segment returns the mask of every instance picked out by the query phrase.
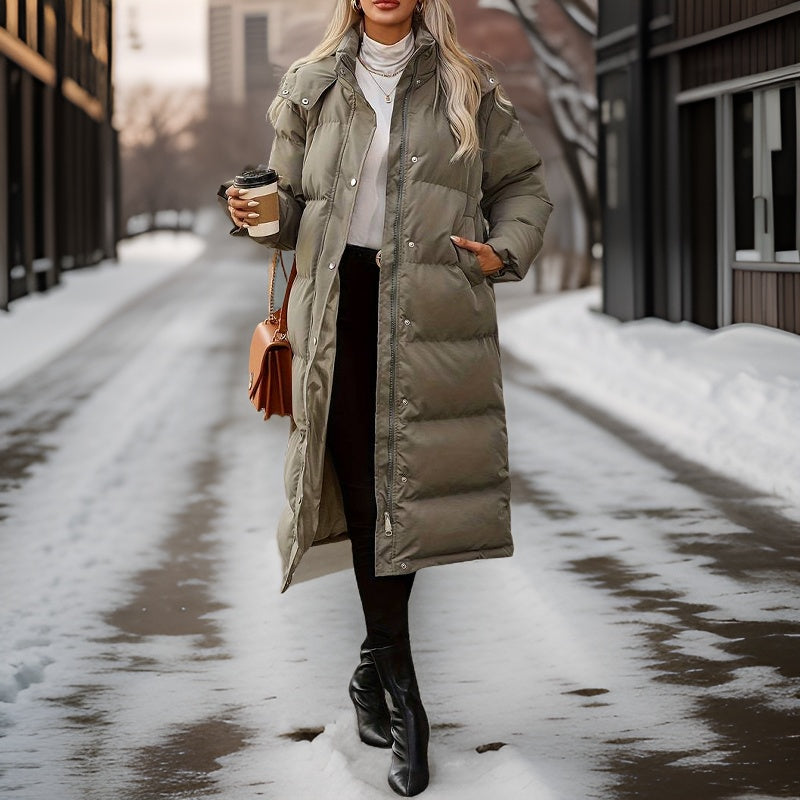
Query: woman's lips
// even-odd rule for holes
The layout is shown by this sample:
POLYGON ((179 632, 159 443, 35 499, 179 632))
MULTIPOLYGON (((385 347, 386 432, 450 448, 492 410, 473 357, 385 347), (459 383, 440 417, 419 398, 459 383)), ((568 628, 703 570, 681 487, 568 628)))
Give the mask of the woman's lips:
POLYGON ((373 0, 373 5, 377 8, 385 10, 393 10, 399 6, 399 0, 379 0, 376 2, 373 0))

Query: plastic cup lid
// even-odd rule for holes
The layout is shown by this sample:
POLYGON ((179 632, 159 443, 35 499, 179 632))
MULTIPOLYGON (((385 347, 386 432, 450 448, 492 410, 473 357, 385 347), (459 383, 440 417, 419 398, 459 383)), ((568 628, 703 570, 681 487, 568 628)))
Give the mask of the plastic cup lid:
POLYGON ((241 174, 235 177, 234 185, 241 188, 251 188, 265 185, 276 182, 278 179, 277 173, 272 169, 255 169, 245 171, 241 174))

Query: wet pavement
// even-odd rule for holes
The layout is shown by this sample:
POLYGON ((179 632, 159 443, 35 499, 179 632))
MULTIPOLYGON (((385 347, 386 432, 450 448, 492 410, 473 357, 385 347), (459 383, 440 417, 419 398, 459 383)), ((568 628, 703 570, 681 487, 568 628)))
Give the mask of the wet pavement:
MULTIPOLYGON (((132 305, 63 357, 0 396, 0 553, 0 632, 17 687, 0 704, 0 795, 4 800, 196 798, 324 798, 308 773, 333 769, 312 747, 324 744, 347 764, 328 774, 331 798, 393 796, 337 725, 349 719, 345 690, 352 659, 330 632, 356 607, 354 596, 331 602, 312 620, 296 605, 351 580, 341 550, 318 554, 310 573, 334 573, 277 595, 277 575, 264 570, 273 548, 246 564, 247 547, 270 537, 262 518, 274 516, 282 499, 263 490, 265 473, 277 480, 286 437, 282 421, 265 426, 242 400, 241 364, 253 324, 263 313, 263 272, 250 254, 233 264, 227 241, 132 305)), ((759 800, 800 797, 800 522, 797 509, 686 460, 578 398, 548 383, 503 351, 513 481, 515 557, 477 566, 422 571, 411 614, 433 723, 431 799, 484 797, 482 780, 499 800, 529 798, 629 800, 759 800), (524 764, 517 781, 510 762, 485 761, 513 751, 524 764)))
MULTIPOLYGON (((657 523, 671 559, 698 561, 707 573, 728 578, 738 600, 751 608, 747 619, 730 618, 716 603, 717 598, 708 591, 703 602, 690 601, 680 587, 659 580, 662 563, 633 563, 616 552, 624 537, 610 533, 596 539, 610 544, 589 557, 565 558, 562 567, 613 599, 622 624, 635 619, 656 681, 672 685, 675 691, 690 690, 693 697, 692 718, 708 729, 710 741, 697 747, 650 751, 648 734, 607 740, 620 753, 608 752, 604 768, 617 777, 611 795, 616 798, 733 798, 800 797, 800 557, 800 523, 796 506, 766 495, 670 451, 641 432, 566 391, 539 381, 529 367, 504 351, 505 379, 549 398, 603 430, 666 472, 663 479, 689 489, 692 502, 686 506, 662 503, 658 484, 640 505, 609 503, 608 520, 657 523), (642 585, 653 579, 663 584, 657 588, 642 585)), ((568 523, 578 515, 541 491, 522 474, 515 474, 516 501, 528 500, 549 518, 568 523)), ((562 536, 581 538, 582 532, 561 532, 562 536)), ((617 491, 611 480, 606 493, 617 491)), ((597 452, 585 453, 593 461, 597 452)))

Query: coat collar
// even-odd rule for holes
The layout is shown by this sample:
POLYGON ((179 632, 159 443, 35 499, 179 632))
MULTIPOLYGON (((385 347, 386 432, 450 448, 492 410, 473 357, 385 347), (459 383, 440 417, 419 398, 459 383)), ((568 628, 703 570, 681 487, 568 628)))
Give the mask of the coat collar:
MULTIPOLYGON (((436 71, 437 45, 435 38, 423 24, 418 24, 415 28, 415 48, 409 63, 418 62, 416 73, 419 78, 426 78, 436 71)), ((360 23, 348 29, 335 52, 337 65, 344 63, 350 70, 354 72, 361 39, 360 23)))
MULTIPOLYGON (((437 40, 426 26, 419 21, 415 27, 415 50, 411 57, 411 63, 417 58, 419 62, 415 73, 421 84, 437 71, 438 47, 437 40)), ((351 27, 346 33, 336 51, 336 65, 344 63, 354 73, 356 59, 360 43, 361 31, 361 23, 351 27)), ((480 68, 481 95, 485 95, 498 86, 498 80, 493 70, 480 68)))
MULTIPOLYGON (((348 29, 334 54, 319 61, 306 64, 287 73, 279 91, 282 96, 305 108, 313 107, 325 91, 341 76, 350 81, 355 81, 355 66, 361 38, 360 23, 348 29)), ((415 29, 415 49, 409 62, 414 65, 418 83, 423 83, 437 72, 438 45, 436 40, 424 24, 418 23, 415 29)), ((494 74, 481 70, 482 95, 497 87, 497 80, 494 74)))

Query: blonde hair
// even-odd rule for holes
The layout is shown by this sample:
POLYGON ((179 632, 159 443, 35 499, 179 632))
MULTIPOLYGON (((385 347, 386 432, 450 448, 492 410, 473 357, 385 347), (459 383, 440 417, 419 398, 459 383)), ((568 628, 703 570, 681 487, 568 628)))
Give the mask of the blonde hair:
MULTIPOLYGON (((451 130, 459 146, 451 161, 478 156, 480 146, 476 123, 476 118, 481 99, 481 76, 483 71, 491 69, 488 62, 467 53, 457 41, 455 19, 448 0, 425 0, 421 20, 439 45, 438 72, 435 101, 438 105, 441 92, 446 100, 446 112, 451 130)), ((336 0, 331 21, 319 45, 308 55, 294 62, 290 69, 318 61, 335 53, 347 31, 360 23, 363 16, 353 9, 350 0, 336 0)), ((513 105, 498 85, 495 93, 496 105, 510 113, 513 105)), ((286 100, 279 95, 270 106, 269 117, 274 124, 281 106, 286 100)))

